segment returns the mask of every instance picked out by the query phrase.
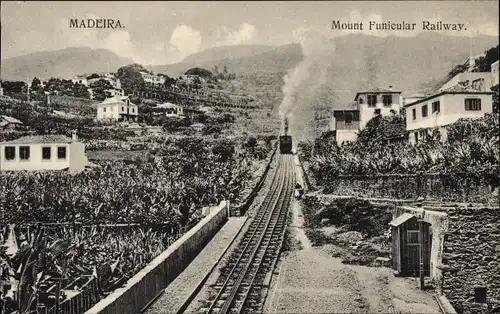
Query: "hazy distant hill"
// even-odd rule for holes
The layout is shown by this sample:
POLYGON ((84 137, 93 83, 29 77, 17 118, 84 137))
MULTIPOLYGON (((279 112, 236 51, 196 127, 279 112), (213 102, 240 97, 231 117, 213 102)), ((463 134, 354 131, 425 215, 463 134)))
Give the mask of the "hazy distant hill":
POLYGON ((110 71, 115 71, 121 66, 133 63, 132 59, 123 58, 108 50, 102 49, 91 49, 87 47, 75 47, 54 51, 38 52, 22 56, 6 59, 1 61, 1 78, 9 80, 26 80, 27 74, 32 78, 35 77, 47 79, 51 77, 70 78, 77 74, 108 71, 108 62, 110 71))
MULTIPOLYGON (((457 64, 465 62, 470 53, 469 49, 470 41, 469 37, 458 37, 442 35, 437 33, 423 33, 413 37, 401 37, 391 36, 383 38, 359 34, 349 35, 332 39, 336 46, 336 52, 325 66, 329 67, 329 79, 331 83, 332 89, 339 90, 339 102, 345 102, 353 99, 357 90, 374 86, 387 86, 392 85, 396 89, 402 90, 407 95, 423 88, 434 85, 440 80, 457 64)), ((284 72, 295 67, 303 58, 301 49, 298 44, 288 44, 254 55, 191 63, 182 63, 160 66, 154 66, 148 67, 156 72, 160 72, 173 76, 178 76, 189 68, 195 66, 211 69, 215 65, 222 66, 226 64, 229 70, 237 75, 267 72, 284 72)), ((491 36, 479 36, 473 39, 472 54, 479 54, 492 47, 498 45, 498 38, 491 36)), ((236 47, 225 47, 225 49, 237 48, 240 54, 242 49, 236 47)))
POLYGON ((269 51, 274 49, 277 47, 266 45, 240 45, 236 46, 222 46, 210 48, 190 55, 185 58, 181 63, 193 63, 210 62, 227 59, 231 59, 247 57, 255 55, 269 51))

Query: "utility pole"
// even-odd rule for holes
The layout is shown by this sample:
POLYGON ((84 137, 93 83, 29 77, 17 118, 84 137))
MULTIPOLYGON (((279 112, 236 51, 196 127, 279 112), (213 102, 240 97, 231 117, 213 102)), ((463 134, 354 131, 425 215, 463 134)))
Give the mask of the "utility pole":
POLYGON ((30 85, 29 78, 29 74, 27 74, 27 102, 30 103, 30 85))

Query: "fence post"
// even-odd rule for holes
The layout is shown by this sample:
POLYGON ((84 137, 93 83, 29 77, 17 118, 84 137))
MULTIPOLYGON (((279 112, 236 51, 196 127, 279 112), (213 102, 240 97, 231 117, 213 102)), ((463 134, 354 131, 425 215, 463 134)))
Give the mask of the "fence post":
POLYGON ((418 197, 422 196, 422 174, 421 172, 417 172, 416 177, 416 187, 417 193, 416 198, 420 198, 418 197))

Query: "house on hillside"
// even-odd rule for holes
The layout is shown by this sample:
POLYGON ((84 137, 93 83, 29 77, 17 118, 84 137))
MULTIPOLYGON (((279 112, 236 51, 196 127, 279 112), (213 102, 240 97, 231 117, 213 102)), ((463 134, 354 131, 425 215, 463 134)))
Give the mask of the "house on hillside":
POLYGON ((155 105, 157 106, 153 108, 155 115, 164 115, 168 117, 174 117, 183 116, 184 112, 182 107, 178 105, 171 103, 168 102, 166 103, 155 105))
POLYGON ((392 85, 388 88, 374 87, 365 91, 361 91, 357 93, 354 100, 357 101, 360 119, 360 129, 363 129, 369 121, 376 115, 380 114, 384 116, 391 114, 391 110, 399 113, 402 106, 402 100, 401 91, 396 91, 392 89, 392 85))
POLYGON ((340 145, 344 142, 355 141, 358 133, 360 129, 360 111, 356 109, 357 110, 335 110, 333 113, 333 117, 330 122, 330 128, 335 134, 336 142, 340 145))
POLYGON ((79 142, 75 132, 71 138, 61 135, 49 135, 27 136, 5 142, 0 142, 0 170, 4 171, 37 170, 58 170, 79 171, 85 169, 89 165, 85 151, 84 143, 79 142))
POLYGON ((72 83, 75 84, 81 84, 87 86, 89 85, 89 83, 86 76, 84 75, 77 75, 72 78, 72 83))
POLYGON ((357 133, 366 126, 367 123, 376 115, 388 116, 394 113, 399 113, 402 106, 402 100, 401 91, 394 91, 390 85, 388 89, 375 87, 365 91, 361 91, 356 94, 354 101, 347 104, 342 109, 333 111, 333 116, 330 122, 329 127, 330 131, 334 131, 336 140, 338 144, 348 141, 355 141, 357 137, 357 133))
POLYGON ((23 127, 23 123, 17 119, 14 118, 9 116, 4 115, 0 115, 0 130, 3 131, 11 131, 16 130, 23 127))
POLYGON ((113 96, 115 97, 108 98, 99 104, 95 105, 97 109, 97 113, 96 120, 106 120, 125 121, 129 121, 138 122, 138 106, 130 101, 129 96, 113 96))
POLYGON ((142 72, 142 70, 140 73, 145 83, 149 85, 158 86, 162 86, 165 82, 165 77, 159 75, 151 74, 146 72, 142 72))
POLYGON ((469 87, 476 90, 485 91, 490 91, 492 86, 494 86, 492 83, 492 76, 490 72, 463 72, 456 75, 451 79, 440 87, 438 91, 443 91, 458 85, 469 87))
POLYGON ((500 76, 499 69, 499 62, 498 60, 492 64, 491 65, 491 72, 492 82, 492 86, 495 86, 499 84, 499 79, 500 81, 499 74, 500 76))
POLYGON ((461 118, 478 118, 482 117, 487 113, 491 113, 493 105, 493 93, 489 91, 484 91, 458 85, 448 89, 440 91, 433 95, 424 98, 412 103, 405 105, 406 113, 406 124, 409 135, 409 141, 414 144, 426 138, 429 130, 436 128, 440 131, 442 141, 447 139, 446 127, 461 118))

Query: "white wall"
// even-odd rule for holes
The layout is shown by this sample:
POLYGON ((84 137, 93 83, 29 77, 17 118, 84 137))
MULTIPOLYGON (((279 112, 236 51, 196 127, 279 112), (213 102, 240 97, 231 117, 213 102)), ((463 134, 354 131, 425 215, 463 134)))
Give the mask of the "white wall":
POLYGON ((0 145, 0 170, 60 170, 69 167, 71 155, 71 152, 68 143, 54 144, 55 143, 43 144, 12 144, 4 143, 0 145), (5 160, 5 148, 10 146, 14 146, 16 149, 16 156, 15 160, 9 161, 5 160), (30 146, 30 160, 20 160, 19 149, 20 146, 30 146), (51 160, 42 160, 42 147, 51 147, 51 160), (66 147, 66 159, 57 159, 57 147, 66 147))
POLYGON ((357 138, 357 134, 358 130, 337 130, 336 133, 336 142, 340 145, 344 142, 352 142, 356 140, 357 138))
POLYGON ((426 128, 432 128, 447 125, 455 122, 461 118, 479 118, 484 116, 484 114, 492 112, 492 94, 444 94, 439 96, 406 108, 406 115, 407 129, 408 131, 426 128), (465 111, 465 98, 476 98, 481 99, 481 111, 465 111), (436 101, 440 101, 440 113, 432 113, 432 103, 436 101), (422 116, 422 107, 427 104, 428 110, 428 116, 424 118, 422 116), (416 118, 414 121, 413 119, 412 109, 416 109, 416 118))
MULTIPOLYGON (((99 104, 97 107, 97 118, 98 120, 109 119, 117 120, 120 118, 120 114, 126 114, 127 112, 127 107, 125 104, 115 103, 113 104, 106 104, 108 105, 99 104), (106 112, 104 112, 104 108, 106 108, 106 112), (122 112, 122 108, 123 106, 123 110, 122 112)), ((136 116, 138 116, 138 106, 136 105, 129 105, 129 115, 136 116)))
MULTIPOLYGON (((377 101, 376 106, 368 107, 367 96, 369 94, 363 94, 359 95, 358 100, 358 108, 360 111, 360 128, 363 129, 366 125, 375 115, 375 109, 380 109, 381 116, 387 116, 391 115, 391 110, 393 110, 398 114, 400 110, 402 105, 402 98, 401 94, 396 93, 392 93, 392 99, 393 102, 391 106, 384 106, 383 101, 383 95, 387 95, 391 93, 377 93, 377 101), (363 99, 363 104, 359 103, 359 99, 363 99)), ((375 93, 370 94, 374 95, 375 93)))
POLYGON ((85 148, 83 143, 79 142, 74 142, 69 144, 70 148, 70 154, 69 171, 78 171, 83 170, 88 163, 88 160, 86 155, 85 154, 85 148))

